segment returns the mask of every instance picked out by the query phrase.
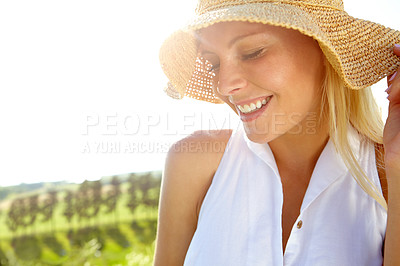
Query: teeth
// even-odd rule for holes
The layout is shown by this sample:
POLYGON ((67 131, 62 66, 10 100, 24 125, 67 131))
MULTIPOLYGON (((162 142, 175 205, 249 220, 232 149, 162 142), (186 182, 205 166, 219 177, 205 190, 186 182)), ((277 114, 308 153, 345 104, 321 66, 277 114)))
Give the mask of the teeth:
POLYGON ((243 113, 249 113, 256 110, 260 108, 264 105, 270 100, 271 96, 268 97, 268 98, 261 101, 259 99, 256 103, 252 103, 249 105, 240 106, 240 105, 237 106, 239 110, 243 113))

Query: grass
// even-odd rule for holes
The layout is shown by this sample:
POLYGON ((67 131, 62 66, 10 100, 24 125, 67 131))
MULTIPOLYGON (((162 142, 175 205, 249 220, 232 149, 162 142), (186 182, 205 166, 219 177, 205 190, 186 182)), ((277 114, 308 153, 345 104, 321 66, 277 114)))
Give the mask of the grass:
MULTIPOLYGON (((145 266, 152 265, 156 233, 157 215, 157 208, 143 205, 139 205, 132 214, 126 205, 129 197, 126 189, 128 184, 122 183, 121 187, 122 193, 117 205, 116 211, 112 213, 105 213, 105 207, 102 206, 97 216, 87 220, 80 220, 75 215, 69 223, 63 214, 66 205, 63 201, 66 194, 65 190, 58 194, 59 202, 54 211, 53 218, 46 222, 40 221, 43 217, 39 215, 34 225, 13 232, 6 226, 7 212, 3 206, 9 206, 8 202, 2 204, 3 208, 0 211, 0 265, 23 266, 33 265, 37 266, 46 265, 83 265, 87 266, 92 265, 100 266, 105 265, 141 265, 145 266)), ((9 201, 17 196, 14 194, 5 200, 9 201)))
POLYGON ((3 239, 0 243, 0 253, 3 252, 11 265, 117 265, 152 265, 154 249, 154 242, 156 231, 156 219, 125 222, 112 225, 98 225, 95 227, 89 227, 64 231, 59 231, 52 233, 29 235, 16 237, 6 240, 3 239))

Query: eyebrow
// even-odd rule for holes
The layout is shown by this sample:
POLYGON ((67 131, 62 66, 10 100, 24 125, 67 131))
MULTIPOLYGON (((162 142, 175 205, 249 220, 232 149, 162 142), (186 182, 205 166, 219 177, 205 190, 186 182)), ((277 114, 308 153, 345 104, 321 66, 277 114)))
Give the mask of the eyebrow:
MULTIPOLYGON (((257 32, 253 32, 247 33, 237 36, 231 40, 230 40, 228 44, 228 48, 230 48, 237 42, 248 37, 261 34, 262 34, 266 33, 262 31, 255 31, 257 32)), ((212 52, 207 50, 203 50, 201 53, 202 57, 205 54, 215 54, 212 52)))
POLYGON ((237 42, 241 40, 251 36, 261 34, 265 32, 262 31, 258 31, 260 32, 254 32, 248 33, 241 35, 238 36, 234 38, 228 43, 228 47, 230 48, 231 47, 237 42))

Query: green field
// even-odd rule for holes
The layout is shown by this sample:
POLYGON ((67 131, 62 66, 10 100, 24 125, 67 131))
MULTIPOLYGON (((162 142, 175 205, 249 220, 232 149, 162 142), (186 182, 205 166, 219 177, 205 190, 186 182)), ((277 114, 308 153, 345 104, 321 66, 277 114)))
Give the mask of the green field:
MULTIPOLYGON (((120 185, 120 193, 114 209, 107 213, 107 206, 97 205, 97 214, 90 217, 81 217, 76 212, 69 222, 64 213, 67 207, 65 200, 68 190, 77 193, 82 186, 69 184, 58 188, 57 196, 58 202, 55 206, 51 218, 47 221, 42 221, 44 217, 38 210, 35 222, 27 226, 20 226, 14 231, 10 229, 10 212, 12 205, 12 201, 22 198, 28 198, 33 195, 39 195, 39 207, 45 203, 47 189, 38 189, 31 191, 25 191, 21 193, 10 193, 1 201, 0 218, 0 265, 141 265, 152 265, 157 223, 157 207, 160 179, 160 173, 134 177, 129 184, 126 178, 120 185), (133 209, 127 206, 129 201, 134 202, 133 209), (151 184, 145 180, 152 179, 151 184), (142 184, 146 181, 147 188, 142 184)), ((110 192, 110 186, 108 181, 103 182, 101 197, 103 201, 110 192)), ((96 199, 92 191, 83 197, 92 201, 86 201, 88 208, 94 208, 89 204, 96 204, 96 199)), ((83 196, 75 193, 75 198, 83 196)), ((78 207, 77 198, 75 202, 78 207)), ((28 200, 24 201, 28 204, 28 200)))

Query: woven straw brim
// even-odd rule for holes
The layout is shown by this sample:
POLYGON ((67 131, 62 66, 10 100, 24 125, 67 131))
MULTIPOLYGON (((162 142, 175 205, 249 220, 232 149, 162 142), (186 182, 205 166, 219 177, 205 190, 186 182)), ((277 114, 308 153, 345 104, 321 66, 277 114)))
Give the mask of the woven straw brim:
POLYGON ((393 45, 400 42, 400 32, 372 22, 351 17, 345 11, 328 7, 274 3, 256 3, 252 4, 239 5, 207 12, 199 16, 185 28, 174 33, 163 44, 160 51, 160 61, 164 72, 170 81, 165 89, 168 95, 174 98, 180 99, 186 96, 200 100, 216 103, 222 102, 214 94, 212 88, 212 75, 205 69, 204 62, 198 56, 198 41, 196 37, 196 31, 219 22, 236 21, 243 21, 260 23, 294 29, 317 40, 324 54, 347 86, 352 89, 361 89, 372 85, 388 75, 392 74, 400 65, 400 59, 393 54, 393 45))

